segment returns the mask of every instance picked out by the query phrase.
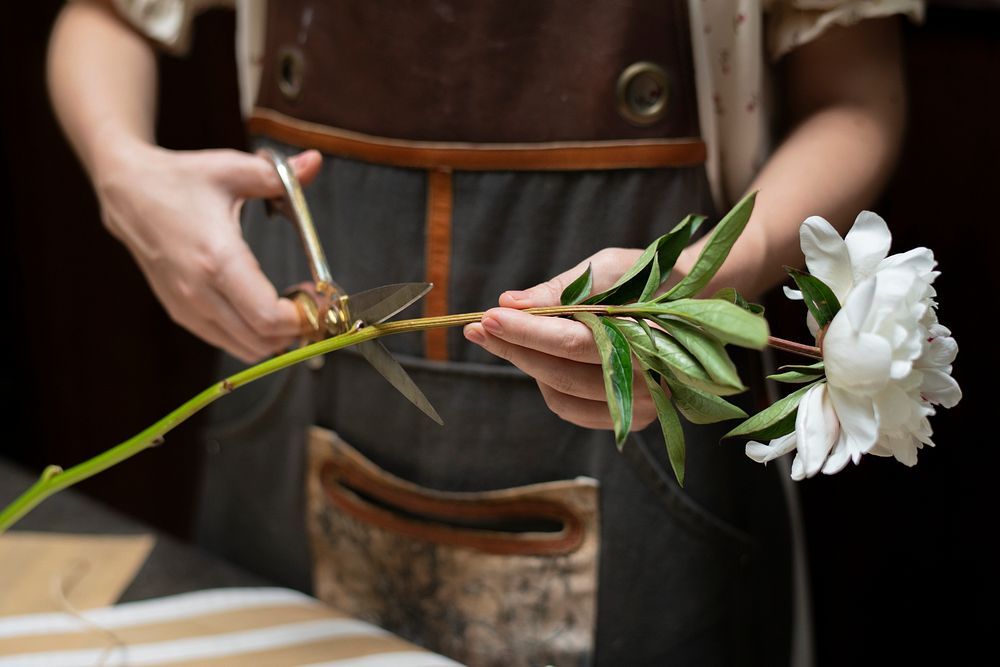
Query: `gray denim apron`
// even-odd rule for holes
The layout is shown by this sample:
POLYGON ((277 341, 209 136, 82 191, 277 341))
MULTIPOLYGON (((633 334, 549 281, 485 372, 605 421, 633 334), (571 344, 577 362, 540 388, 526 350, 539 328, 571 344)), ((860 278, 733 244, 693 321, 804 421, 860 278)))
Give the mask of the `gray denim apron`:
MULTIPOLYGON (((779 665, 788 663, 791 594, 787 512, 775 469, 752 465, 739 445, 717 442, 726 427, 688 427, 687 489, 679 489, 669 470, 658 427, 633 435, 620 454, 609 432, 580 429, 548 411, 533 380, 463 339, 459 329, 383 339, 443 416, 445 427, 431 423, 350 350, 251 385, 216 405, 208 440, 198 531, 201 542, 273 580, 312 591, 333 605, 471 665, 779 665)), ((434 280, 433 296, 400 317, 478 311, 495 304, 500 291, 534 285, 604 247, 643 247, 690 212, 712 212, 697 119, 686 2, 599 2, 414 2, 271 3, 261 93, 249 126, 257 144, 289 153, 314 146, 326 153, 322 172, 306 192, 335 277, 349 292, 392 282, 434 280)), ((279 289, 309 276, 291 225, 267 219, 259 202, 249 202, 244 214, 245 236, 279 289)), ((228 358, 222 373, 240 366, 228 358)))

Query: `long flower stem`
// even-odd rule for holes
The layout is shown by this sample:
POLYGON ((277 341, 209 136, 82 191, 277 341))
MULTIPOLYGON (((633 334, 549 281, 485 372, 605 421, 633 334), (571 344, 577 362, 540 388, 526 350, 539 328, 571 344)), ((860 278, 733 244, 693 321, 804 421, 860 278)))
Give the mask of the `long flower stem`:
POLYGON ((816 359, 822 360, 822 352, 820 348, 815 346, 811 346, 770 336, 768 338, 768 346, 773 348, 816 359))
MULTIPOLYGON (((105 452, 63 471, 59 466, 48 466, 37 481, 9 505, 0 512, 0 533, 4 532, 44 500, 55 493, 91 477, 161 442, 167 433, 221 397, 246 384, 311 358, 366 341, 389 335, 433 329, 461 326, 482 320, 484 312, 471 313, 397 321, 366 327, 324 340, 278 356, 235 374, 207 388, 146 429, 105 452)), ((575 305, 525 309, 530 314, 550 316, 567 315, 583 312, 599 314, 638 315, 644 311, 638 306, 598 306, 575 305)), ((819 349, 775 338, 769 338, 771 346, 810 356, 819 356, 819 349)))
MULTIPOLYGON (((144 430, 114 447, 69 469, 63 470, 57 466, 47 466, 38 481, 0 512, 0 533, 4 532, 49 496, 89 478, 159 443, 167 433, 221 397, 244 385, 311 358, 383 336, 439 328, 460 326, 481 320, 483 312, 397 321, 363 328, 300 348, 273 358, 240 372, 210 386, 144 430)), ((607 308, 586 306, 572 306, 528 309, 527 312, 539 315, 564 315, 579 312, 606 312, 607 308)))

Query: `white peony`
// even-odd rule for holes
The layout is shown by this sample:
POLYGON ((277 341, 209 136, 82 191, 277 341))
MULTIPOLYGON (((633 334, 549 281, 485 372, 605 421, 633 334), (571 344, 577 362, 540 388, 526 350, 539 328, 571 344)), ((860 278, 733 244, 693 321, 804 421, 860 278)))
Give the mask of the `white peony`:
MULTIPOLYGON (((950 374, 958 348, 948 329, 937 323, 932 283, 938 274, 932 252, 925 247, 887 257, 891 236, 881 216, 863 211, 843 240, 827 221, 818 217, 807 218, 799 233, 809 272, 829 286, 843 306, 830 323, 822 342, 826 381, 810 387, 799 404, 794 432, 766 443, 748 442, 745 453, 756 461, 766 462, 791 451, 798 451, 791 468, 794 479, 840 471, 850 460, 857 464, 864 453, 893 457, 911 467, 917 460, 917 451, 925 444, 933 445, 928 417, 934 414, 934 405, 953 406, 961 399, 961 390, 950 374)), ((785 290, 789 297, 802 299, 800 292, 785 290)), ((816 322, 810 318, 810 327, 816 335, 816 322)))

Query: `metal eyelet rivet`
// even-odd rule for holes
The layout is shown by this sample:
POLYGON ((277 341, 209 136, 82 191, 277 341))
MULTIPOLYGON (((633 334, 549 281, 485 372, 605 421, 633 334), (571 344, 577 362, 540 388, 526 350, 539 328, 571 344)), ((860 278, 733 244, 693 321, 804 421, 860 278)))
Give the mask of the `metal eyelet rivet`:
POLYGON ((668 81, 666 71, 656 63, 641 61, 628 66, 619 76, 616 87, 619 112, 629 123, 640 126, 652 125, 663 118, 667 112, 668 90, 668 81))
POLYGON ((293 47, 285 47, 280 50, 278 54, 277 81, 280 92, 290 101, 295 101, 301 93, 305 66, 304 57, 300 49, 293 47))

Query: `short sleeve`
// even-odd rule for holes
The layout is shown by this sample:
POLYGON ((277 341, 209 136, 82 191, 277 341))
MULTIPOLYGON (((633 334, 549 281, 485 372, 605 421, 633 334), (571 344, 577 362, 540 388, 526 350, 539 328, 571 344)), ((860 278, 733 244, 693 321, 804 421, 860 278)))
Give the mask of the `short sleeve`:
POLYGON ((828 29, 835 26, 849 26, 866 19, 885 17, 893 15, 904 15, 916 22, 923 21, 924 9, 924 0, 764 0, 764 9, 767 16, 767 50, 771 59, 776 60, 798 47, 815 39, 828 29))
POLYGON ((170 53, 181 54, 186 53, 190 45, 192 21, 201 12, 214 7, 234 7, 234 0, 112 0, 113 4, 120 15, 138 31, 170 53))

